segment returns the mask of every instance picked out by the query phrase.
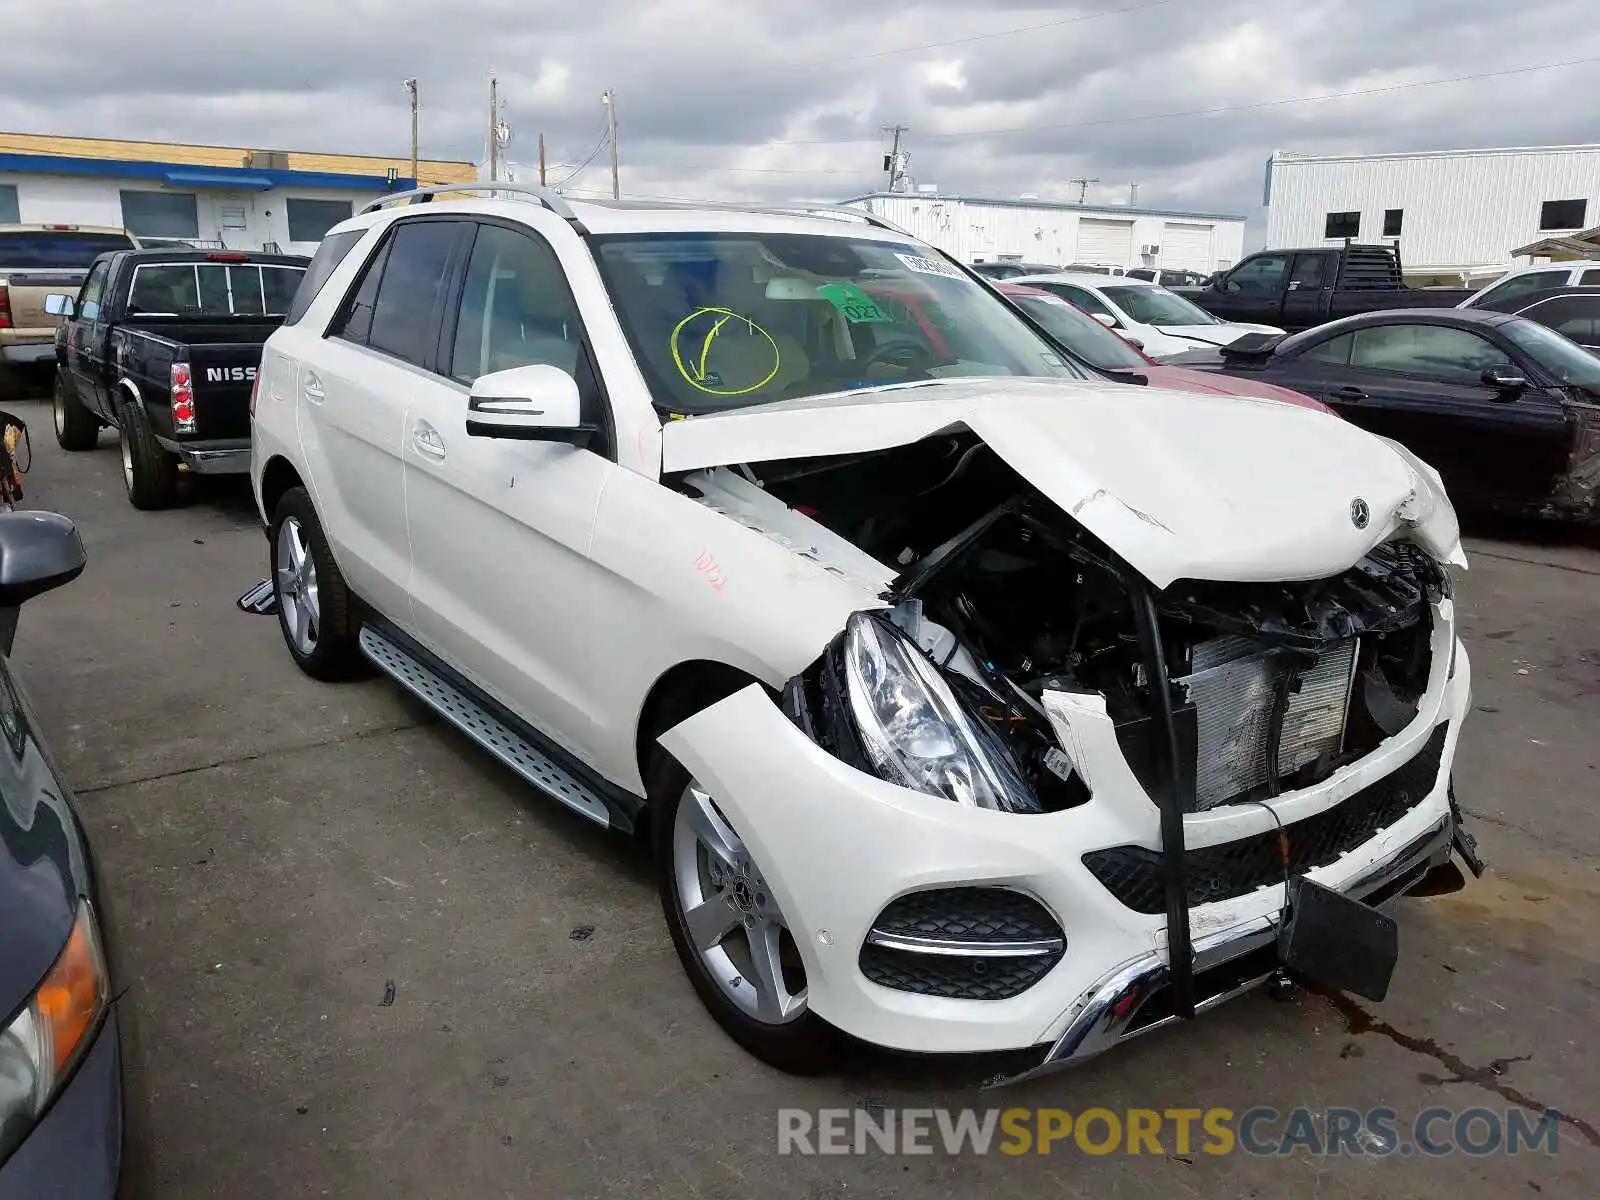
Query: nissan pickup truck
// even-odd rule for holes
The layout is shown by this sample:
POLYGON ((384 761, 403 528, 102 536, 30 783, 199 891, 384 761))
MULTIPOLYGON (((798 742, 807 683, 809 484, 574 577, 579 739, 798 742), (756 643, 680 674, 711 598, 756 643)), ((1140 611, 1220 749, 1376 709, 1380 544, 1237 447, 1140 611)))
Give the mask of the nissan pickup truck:
POLYGON ((68 451, 93 450, 103 426, 119 432, 125 484, 130 502, 138 509, 168 508, 177 498, 181 475, 247 473, 250 453, 250 402, 263 344, 284 319, 308 261, 305 257, 238 252, 165 249, 114 252, 97 258, 77 294, 55 293, 46 298, 46 312, 63 318, 56 335, 57 372, 52 400, 57 442, 68 451))
POLYGON ((0 396, 14 391, 27 373, 48 371, 55 361, 54 340, 56 320, 44 312, 44 297, 52 292, 81 287, 93 259, 105 252, 139 247, 136 238, 118 228, 59 224, 0 224, 0 396))
POLYGON ((1342 246, 1269 250, 1250 255, 1199 287, 1172 289, 1207 311, 1230 322, 1271 324, 1293 334, 1335 319, 1395 308, 1453 307, 1473 294, 1469 289, 1440 288, 1414 289, 1404 285, 1400 252, 1395 245, 1346 243, 1342 246))

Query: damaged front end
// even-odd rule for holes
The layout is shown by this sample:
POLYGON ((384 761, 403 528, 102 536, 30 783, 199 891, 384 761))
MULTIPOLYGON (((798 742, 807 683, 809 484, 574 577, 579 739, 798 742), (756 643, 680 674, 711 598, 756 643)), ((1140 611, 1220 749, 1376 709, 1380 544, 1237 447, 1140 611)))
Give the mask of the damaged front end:
MULTIPOLYGON (((1216 1000, 1215 982, 1195 977, 1226 957, 1212 934, 1190 936, 1192 907, 1225 908, 1339 860, 1395 824, 1435 787, 1446 753, 1446 726, 1415 740, 1416 756, 1314 812, 1285 835, 1272 801, 1311 792, 1412 728, 1455 643, 1448 621, 1451 581, 1437 554, 1400 534, 1371 548, 1356 564, 1328 578, 1270 583, 1183 579, 1158 587, 969 433, 959 432, 872 454, 753 464, 685 476, 684 490, 841 575, 876 585, 881 605, 857 612, 819 658, 784 687, 782 711, 813 746, 866 775, 954 805, 1015 817, 1023 841, 1031 824, 1134 921, 1162 918, 1154 959, 1140 958, 1138 1002, 1115 1000, 1116 1028, 1124 1031, 1159 986, 1146 1020, 1187 1018, 1216 1000), (1136 782, 1133 820, 1096 825, 1141 833, 1074 844, 1072 813, 1090 814, 1102 783, 1120 774, 1136 782), (1265 806, 1279 830, 1186 848, 1186 824, 1265 806), (1063 712, 1092 713, 1109 731, 1091 745, 1066 733, 1063 712)), ((857 968, 874 985, 919 996, 1004 1001, 1032 989, 1070 952, 1072 915, 1038 902, 1042 892, 1004 886, 911 887, 888 897, 860 944, 857 968)), ((1115 1038, 1082 1038, 1081 1022, 1100 1019, 1105 982, 1085 991, 1052 1056, 1081 1057, 1115 1038)), ((1404 891, 1438 863, 1455 825, 1448 820, 1402 853, 1404 891)), ((1367 880, 1388 887, 1402 874, 1367 880)))

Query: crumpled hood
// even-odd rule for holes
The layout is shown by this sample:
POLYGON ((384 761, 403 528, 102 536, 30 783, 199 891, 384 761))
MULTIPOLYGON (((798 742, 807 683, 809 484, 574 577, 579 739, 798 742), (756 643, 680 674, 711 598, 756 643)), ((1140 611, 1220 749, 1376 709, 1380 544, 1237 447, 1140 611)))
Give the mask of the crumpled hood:
POLYGON ((722 465, 888 450, 963 425, 985 441, 1004 461, 1160 588, 1184 577, 1245 582, 1323 578, 1342 572, 1405 524, 1436 557, 1465 566, 1455 516, 1433 472, 1398 446, 1329 415, 1272 401, 1077 381, 989 378, 931 383, 783 402, 669 422, 663 431, 663 471, 675 473, 722 465))

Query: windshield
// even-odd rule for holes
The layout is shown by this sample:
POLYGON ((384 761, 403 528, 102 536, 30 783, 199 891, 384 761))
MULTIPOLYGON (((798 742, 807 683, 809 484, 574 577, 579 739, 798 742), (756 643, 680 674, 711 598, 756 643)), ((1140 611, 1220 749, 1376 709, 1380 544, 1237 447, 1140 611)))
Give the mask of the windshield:
POLYGON ((298 267, 191 262, 187 263, 139 265, 135 270, 127 302, 129 315, 222 318, 237 316, 281 315, 286 313, 304 270, 298 267))
POLYGON ((1600 388, 1600 358, 1551 329, 1530 320, 1520 318, 1503 325, 1501 330, 1508 339, 1530 357, 1545 371, 1562 384, 1590 388, 1600 388))
POLYGON ((1102 294, 1136 322, 1158 327, 1220 324, 1217 318, 1199 308, 1186 299, 1158 286, 1131 287, 1127 286, 1101 286, 1102 294))
POLYGON ((103 253, 134 248, 133 240, 123 235, 55 231, 0 232, 0 268, 27 269, 59 268, 66 269, 87 269, 96 257, 103 253))
POLYGON ((993 293, 923 247, 839 236, 768 233, 609 234, 591 239, 613 303, 658 405, 684 414, 717 411, 829 393, 967 376, 1085 377, 993 293))
POLYGON ((1058 297, 1033 297, 1017 296, 1014 301, 1069 350, 1096 368, 1111 371, 1143 368, 1149 364, 1127 341, 1065 300, 1058 297))

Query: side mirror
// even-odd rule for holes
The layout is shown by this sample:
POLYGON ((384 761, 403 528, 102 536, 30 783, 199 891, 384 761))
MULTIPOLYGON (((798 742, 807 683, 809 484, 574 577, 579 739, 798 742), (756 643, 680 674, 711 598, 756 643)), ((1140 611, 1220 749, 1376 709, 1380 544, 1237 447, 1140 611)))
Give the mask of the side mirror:
POLYGON ((75 315, 75 298, 69 295, 58 293, 49 293, 44 299, 44 310, 47 315, 62 317, 70 317, 75 315))
POLYGON ((1143 351, 1145 347, 1144 340, 1130 336, 1124 336, 1126 341, 1137 350, 1143 351))
POLYGON ((1488 367, 1483 371, 1480 378, 1484 384, 1499 391, 1503 400, 1514 400, 1518 394, 1528 386, 1528 380, 1516 368, 1508 364, 1488 367))
POLYGON ((1108 328, 1117 328, 1118 324, 1117 319, 1109 313, 1093 313, 1092 316, 1100 323, 1108 328))
POLYGON ((83 572, 87 561, 83 544, 74 523, 65 516, 52 512, 14 511, 0 515, 0 610, 10 610, 11 619, 4 622, 4 644, 0 649, 9 654, 9 634, 14 631, 15 610, 29 599, 70 582, 83 572))
POLYGON ((597 426, 581 422, 579 391, 574 377, 553 366, 538 364, 518 367, 481 376, 470 388, 466 429, 469 436, 531 441, 555 441, 581 447, 587 445, 597 431, 597 426))

